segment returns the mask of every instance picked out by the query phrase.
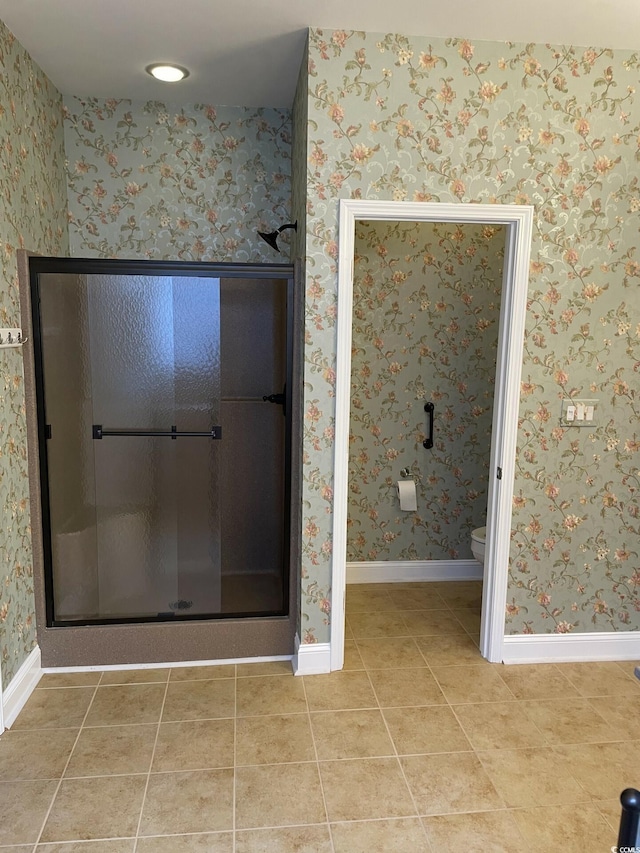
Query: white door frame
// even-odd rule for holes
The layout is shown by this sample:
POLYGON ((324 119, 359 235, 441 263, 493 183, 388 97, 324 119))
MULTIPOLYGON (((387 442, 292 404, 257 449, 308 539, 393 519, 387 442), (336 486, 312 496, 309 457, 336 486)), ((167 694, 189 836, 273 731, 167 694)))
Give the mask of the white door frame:
POLYGON ((337 314, 336 396, 332 577, 331 670, 342 669, 344 660, 346 562, 352 326, 355 225, 357 220, 470 223, 506 226, 506 241, 497 356, 490 467, 480 647, 483 656, 493 662, 502 662, 515 468, 515 460, 527 293, 534 207, 525 205, 424 203, 342 199, 340 203, 337 314), (497 479, 497 469, 502 468, 502 480, 497 479))

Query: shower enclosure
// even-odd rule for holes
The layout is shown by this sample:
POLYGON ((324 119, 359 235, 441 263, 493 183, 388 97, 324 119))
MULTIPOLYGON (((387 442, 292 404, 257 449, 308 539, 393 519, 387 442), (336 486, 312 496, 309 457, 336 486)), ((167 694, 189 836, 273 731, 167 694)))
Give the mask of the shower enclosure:
MULTIPOLYGON (((290 265, 254 266, 31 258, 29 263, 41 523, 43 614, 49 636, 94 625, 120 662, 124 654, 122 626, 147 628, 139 639, 148 644, 152 625, 166 638, 168 627, 199 630, 198 649, 207 636, 208 651, 193 651, 193 643, 182 644, 179 631, 158 644, 173 646, 160 659, 211 659, 248 653, 242 634, 248 623, 288 623, 274 632, 291 638, 291 482, 293 387, 293 274, 290 265)), ((277 649, 264 647, 254 653, 283 653, 282 641, 277 649)))

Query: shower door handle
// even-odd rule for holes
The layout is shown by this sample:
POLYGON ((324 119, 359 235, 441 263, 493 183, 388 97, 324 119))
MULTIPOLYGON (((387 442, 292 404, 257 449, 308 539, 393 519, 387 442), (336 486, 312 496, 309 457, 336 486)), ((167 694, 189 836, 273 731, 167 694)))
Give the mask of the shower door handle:
POLYGON ((427 414, 428 427, 427 432, 427 436, 422 445, 427 449, 433 448, 433 438, 434 416, 434 404, 431 402, 427 402, 424 407, 424 410, 427 414))
POLYGON ((115 436, 154 437, 168 437, 175 439, 182 437, 206 437, 212 439, 221 439, 221 426, 212 426, 209 431, 178 431, 176 427, 172 426, 170 430, 155 430, 133 429, 129 430, 111 429, 106 429, 100 424, 94 424, 92 427, 92 436, 94 440, 100 440, 104 437, 115 436))

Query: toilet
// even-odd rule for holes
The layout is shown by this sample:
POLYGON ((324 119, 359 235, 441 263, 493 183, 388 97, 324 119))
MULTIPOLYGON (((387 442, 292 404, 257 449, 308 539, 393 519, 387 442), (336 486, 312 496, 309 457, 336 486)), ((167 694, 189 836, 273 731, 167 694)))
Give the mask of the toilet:
POLYGON ((471 540, 471 549, 474 557, 482 566, 484 563, 486 531, 486 526, 475 529, 472 531, 471 540))

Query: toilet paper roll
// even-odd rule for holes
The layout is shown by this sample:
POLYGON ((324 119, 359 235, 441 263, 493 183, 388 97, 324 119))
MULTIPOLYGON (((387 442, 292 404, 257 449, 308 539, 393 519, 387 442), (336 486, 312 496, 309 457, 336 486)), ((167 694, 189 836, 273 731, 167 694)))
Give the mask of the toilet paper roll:
POLYGON ((406 479, 397 482, 397 489, 401 510, 406 511, 417 511, 417 502, 416 485, 414 479, 406 479))

